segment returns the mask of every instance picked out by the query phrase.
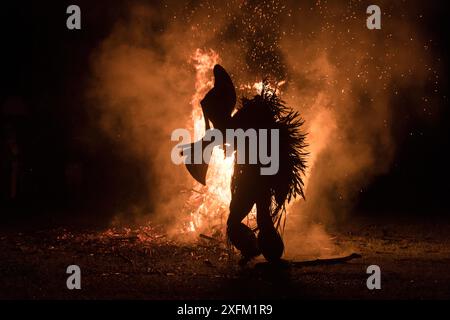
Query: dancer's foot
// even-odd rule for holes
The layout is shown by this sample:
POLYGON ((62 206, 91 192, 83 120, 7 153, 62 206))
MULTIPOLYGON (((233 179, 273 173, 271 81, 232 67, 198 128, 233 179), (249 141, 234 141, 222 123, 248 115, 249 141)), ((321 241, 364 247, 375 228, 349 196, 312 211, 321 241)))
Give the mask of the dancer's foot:
POLYGON ((274 262, 279 261, 284 251, 284 244, 280 235, 275 228, 271 229, 267 229, 261 230, 258 236, 258 244, 261 251, 266 260, 270 262, 274 262))

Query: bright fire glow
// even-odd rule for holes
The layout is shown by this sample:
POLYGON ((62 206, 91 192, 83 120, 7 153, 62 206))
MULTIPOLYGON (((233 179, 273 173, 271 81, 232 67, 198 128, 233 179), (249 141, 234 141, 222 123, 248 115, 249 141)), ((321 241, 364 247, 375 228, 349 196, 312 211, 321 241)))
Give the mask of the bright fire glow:
MULTIPOLYGON (((223 227, 225 223, 231 198, 230 184, 233 168, 234 156, 225 158, 223 150, 216 146, 213 152, 209 166, 206 180, 208 186, 204 186, 197 182, 194 183, 190 197, 188 201, 188 208, 190 211, 190 220, 187 227, 189 231, 201 233, 213 233, 213 235, 219 236, 223 234, 223 227)), ((191 100, 192 110, 192 122, 191 124, 194 135, 196 141, 204 136, 205 130, 205 126, 204 119, 200 105, 200 101, 204 96, 214 85, 212 71, 215 64, 219 63, 219 57, 217 53, 212 50, 204 51, 197 49, 192 57, 192 61, 196 70, 196 80, 195 87, 196 91, 191 100)))

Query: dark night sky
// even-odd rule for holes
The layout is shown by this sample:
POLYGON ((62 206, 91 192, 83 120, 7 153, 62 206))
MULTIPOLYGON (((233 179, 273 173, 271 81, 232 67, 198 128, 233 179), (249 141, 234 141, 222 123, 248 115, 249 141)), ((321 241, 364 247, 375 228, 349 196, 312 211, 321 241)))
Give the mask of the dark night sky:
MULTIPOLYGON (((2 68, 0 96, 0 105, 12 96, 21 96, 30 110, 20 137, 26 147, 26 165, 34 169, 30 192, 21 200, 28 205, 47 208, 49 203, 64 207, 79 206, 83 205, 103 208, 108 199, 140 200, 144 183, 128 177, 137 176, 144 169, 137 163, 130 163, 122 158, 112 142, 95 131, 92 125, 92 113, 87 113, 83 90, 88 80, 90 54, 109 33, 115 21, 123 15, 123 1, 75 1, 83 10, 83 29, 75 32, 65 29, 65 8, 74 1, 37 1, 32 3, 17 1, 10 5, 2 5, 2 68), (87 164, 90 180, 80 195, 74 195, 64 189, 63 175, 65 162, 76 159, 87 164), (87 148, 82 143, 84 136, 96 135, 96 143, 87 148), (126 192, 121 187, 124 183, 130 186, 126 192), (128 173, 121 176, 115 173, 124 170, 128 173)), ((399 107, 393 115, 400 123, 394 131, 397 147, 393 164, 389 172, 378 177, 363 191, 356 204, 362 211, 405 212, 416 212, 423 215, 448 211, 447 190, 450 160, 448 155, 450 115, 448 109, 448 95, 438 120, 432 123, 425 121, 408 108, 408 98, 406 94, 397 98, 399 107)), ((435 52, 443 57, 448 57, 447 25, 448 17, 443 2, 434 1, 428 2, 416 1, 428 12, 425 33, 435 40, 435 52)), ((121 201, 109 201, 109 207, 120 206, 121 201)), ((443 81, 443 90, 448 93, 448 78, 443 81)), ((2 126, 8 121, 3 114, 1 120, 2 126)), ((442 64, 448 68, 447 60, 442 64)), ((446 76, 446 70, 440 70, 446 76)))

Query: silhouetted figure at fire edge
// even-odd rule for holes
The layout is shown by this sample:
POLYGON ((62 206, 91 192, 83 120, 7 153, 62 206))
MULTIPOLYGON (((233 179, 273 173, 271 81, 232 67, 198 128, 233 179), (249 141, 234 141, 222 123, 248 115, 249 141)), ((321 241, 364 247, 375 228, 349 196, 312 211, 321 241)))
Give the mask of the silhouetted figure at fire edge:
MULTIPOLYGON (((293 198, 297 196, 304 197, 302 178, 306 167, 305 134, 300 131, 303 122, 298 113, 287 107, 277 95, 276 90, 270 88, 265 80, 261 92, 250 99, 242 98, 236 107, 237 102, 235 88, 230 77, 223 67, 216 65, 213 71, 215 80, 213 88, 209 91, 201 102, 207 130, 212 126, 221 131, 225 138, 225 129, 255 129, 259 136, 259 129, 279 129, 279 169, 275 175, 262 175, 260 169, 265 166, 260 163, 258 156, 258 164, 238 164, 235 159, 231 188, 231 196, 230 211, 227 223, 227 233, 229 241, 240 251, 243 257, 240 263, 244 263, 261 254, 269 261, 276 261, 280 259, 284 250, 284 246, 281 234, 284 224, 285 205, 293 198), (242 222, 252 209, 256 203, 257 228, 253 230, 242 222)), ((269 133, 267 138, 269 154, 271 150, 269 133)), ((247 160, 249 150, 246 146, 245 151, 247 160)), ((189 171, 198 170, 188 166, 189 171)))

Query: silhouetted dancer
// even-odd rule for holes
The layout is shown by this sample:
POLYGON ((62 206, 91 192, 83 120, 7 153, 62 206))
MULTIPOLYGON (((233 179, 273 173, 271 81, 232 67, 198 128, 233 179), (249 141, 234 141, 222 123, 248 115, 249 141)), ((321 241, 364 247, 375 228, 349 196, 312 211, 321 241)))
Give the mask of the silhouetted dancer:
MULTIPOLYGON (((284 246, 280 233, 282 216, 285 211, 285 204, 298 195, 304 198, 302 177, 306 168, 305 135, 299 130, 303 123, 298 113, 284 105, 277 95, 275 90, 269 88, 268 83, 264 81, 260 94, 256 95, 251 99, 242 98, 236 112, 232 116, 236 103, 236 92, 231 79, 223 67, 216 64, 213 71, 215 80, 214 87, 209 91, 201 102, 202 109, 205 117, 206 129, 210 128, 209 122, 226 137, 225 129, 256 129, 259 144, 259 129, 279 129, 279 171, 273 175, 262 175, 260 169, 264 167, 259 158, 257 164, 240 164, 236 162, 239 154, 235 155, 235 161, 231 187, 231 195, 230 212, 227 222, 227 233, 229 241, 240 251, 243 257, 242 264, 262 253, 268 261, 276 261, 280 259, 284 250, 284 246), (255 204, 257 212, 257 229, 253 230, 241 222, 248 215, 255 204)), ((245 152, 245 159, 249 159, 249 149, 246 144, 245 152)), ((271 146, 269 142, 267 154, 272 154, 271 146)), ((234 150, 238 153, 243 150, 234 150)))

